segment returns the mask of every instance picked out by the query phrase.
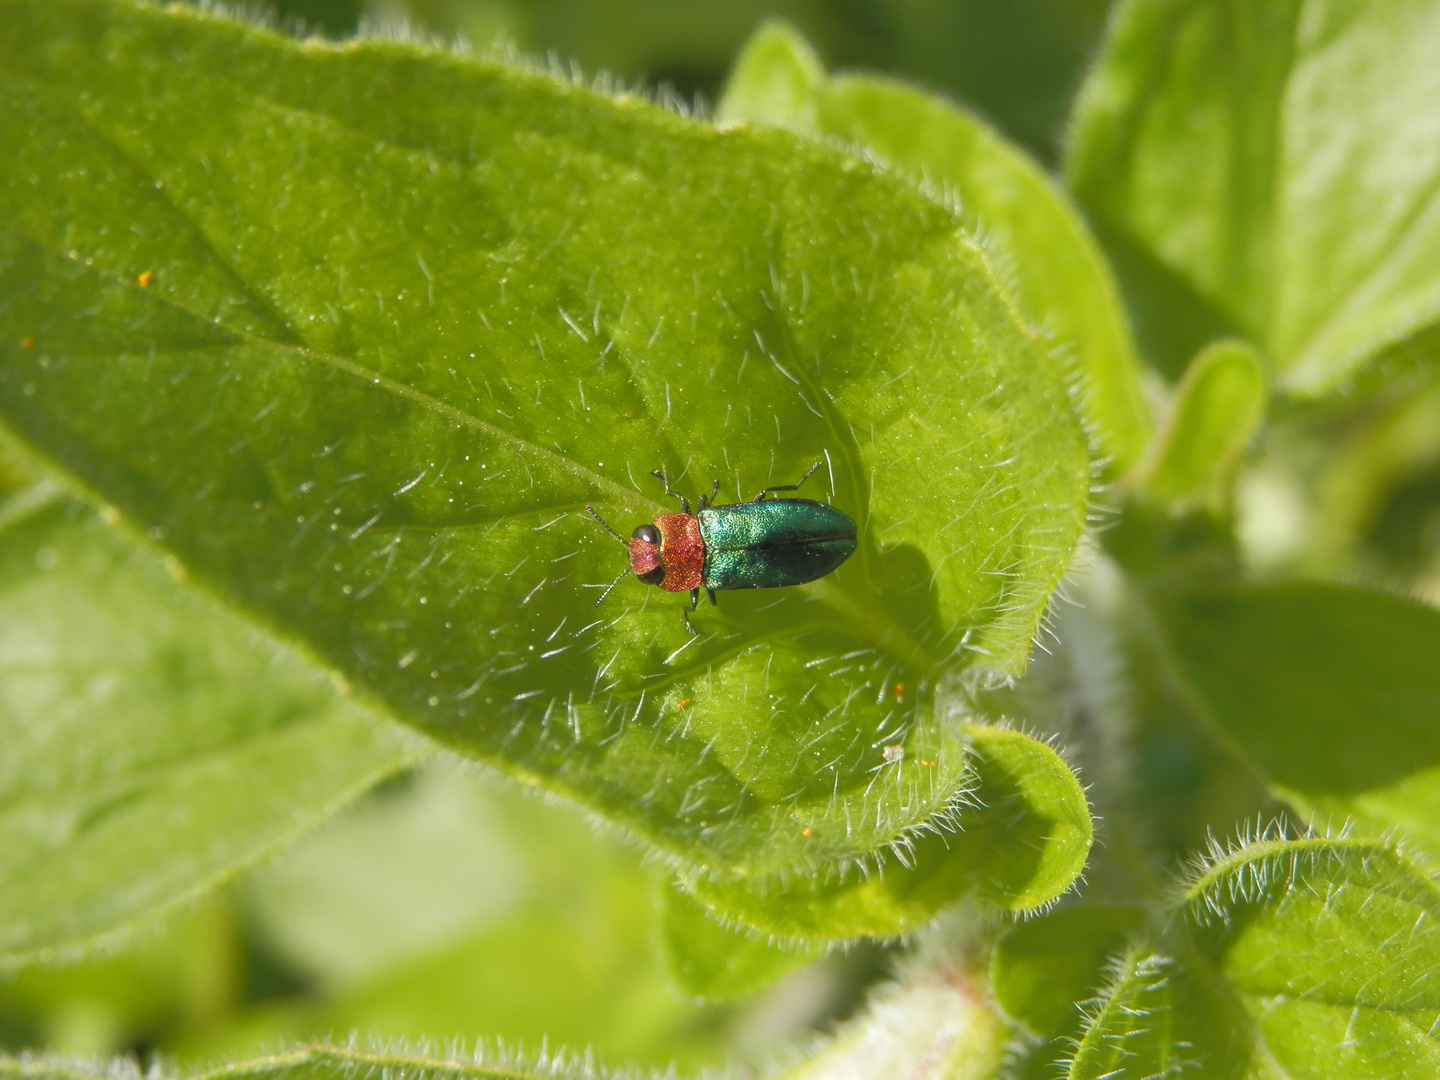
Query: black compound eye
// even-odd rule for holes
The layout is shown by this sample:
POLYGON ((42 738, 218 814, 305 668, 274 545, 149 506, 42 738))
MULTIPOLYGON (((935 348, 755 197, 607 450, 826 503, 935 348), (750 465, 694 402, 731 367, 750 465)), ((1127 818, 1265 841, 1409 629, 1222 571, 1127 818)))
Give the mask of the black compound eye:
POLYGON ((659 585, 663 582, 665 575, 665 569, 662 565, 655 568, 643 574, 637 575, 639 581, 648 585, 659 585))
POLYGON ((633 539, 644 541, 652 544, 659 545, 662 539, 660 531, 654 524, 645 524, 637 527, 632 534, 633 539))

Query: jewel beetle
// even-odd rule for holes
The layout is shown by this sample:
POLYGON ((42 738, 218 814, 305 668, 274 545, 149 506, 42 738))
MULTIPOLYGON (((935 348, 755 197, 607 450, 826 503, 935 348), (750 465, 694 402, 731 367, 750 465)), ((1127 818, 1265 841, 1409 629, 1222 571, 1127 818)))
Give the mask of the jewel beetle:
POLYGON ((628 542, 622 538, 587 504, 586 509, 608 533, 628 549, 629 565, 602 593, 597 606, 624 577, 632 573, 643 583, 657 586, 668 592, 690 592, 690 605, 683 612, 687 628, 695 636, 688 614, 698 607, 700 589, 704 589, 713 605, 719 590, 787 587, 815 580, 835 570, 856 549, 857 529, 853 519, 829 504, 800 498, 766 498, 776 492, 797 490, 821 465, 818 461, 797 483, 764 488, 751 502, 713 506, 720 487, 717 479, 709 496, 700 495, 695 515, 687 498, 671 489, 664 471, 651 472, 664 485, 666 493, 680 501, 681 513, 660 514, 651 523, 637 526, 628 542))

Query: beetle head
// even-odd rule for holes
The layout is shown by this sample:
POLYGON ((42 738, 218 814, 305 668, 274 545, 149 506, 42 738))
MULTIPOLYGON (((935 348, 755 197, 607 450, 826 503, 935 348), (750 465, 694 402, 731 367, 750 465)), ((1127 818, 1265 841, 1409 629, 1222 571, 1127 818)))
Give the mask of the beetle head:
POLYGON ((660 585, 665 577, 665 570, 661 549, 662 533, 655 524, 645 524, 636 528, 628 545, 631 570, 640 581, 647 584, 660 585))

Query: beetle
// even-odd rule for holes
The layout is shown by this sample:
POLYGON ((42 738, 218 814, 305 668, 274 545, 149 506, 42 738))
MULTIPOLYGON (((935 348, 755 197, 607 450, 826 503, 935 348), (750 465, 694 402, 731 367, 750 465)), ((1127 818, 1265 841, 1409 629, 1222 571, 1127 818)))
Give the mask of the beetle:
POLYGON ((629 565, 601 594, 596 607, 625 576, 632 573, 643 583, 657 586, 668 592, 690 592, 690 606, 682 610, 688 631, 697 636, 688 616, 697 608, 702 587, 714 605, 719 590, 787 587, 812 581, 835 570, 856 549, 857 529, 853 519, 826 503, 800 498, 767 498, 776 492, 797 490, 822 464, 817 461, 797 483, 764 488, 748 503, 713 505, 720 488, 717 479, 709 496, 701 495, 694 515, 687 497, 671 489, 663 469, 651 473, 681 505, 681 513, 660 514, 650 523, 637 526, 628 542, 619 536, 589 504, 585 508, 603 528, 628 549, 629 565))

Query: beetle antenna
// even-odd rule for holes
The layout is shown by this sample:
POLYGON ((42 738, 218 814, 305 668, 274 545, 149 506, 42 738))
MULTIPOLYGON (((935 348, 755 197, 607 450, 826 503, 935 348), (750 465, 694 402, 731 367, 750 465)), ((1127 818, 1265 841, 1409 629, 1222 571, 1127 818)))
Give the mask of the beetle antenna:
POLYGON ((592 506, 586 504, 585 508, 610 535, 620 543, 628 548, 626 541, 617 534, 599 515, 592 506))
POLYGON ((594 606, 598 607, 618 583, 625 577, 631 573, 631 569, 627 567, 606 587, 594 606))

